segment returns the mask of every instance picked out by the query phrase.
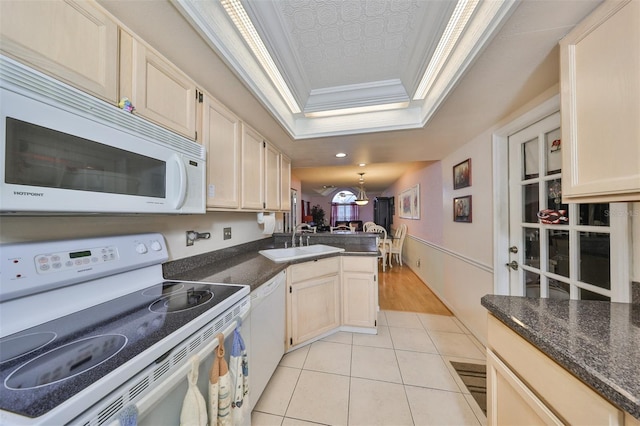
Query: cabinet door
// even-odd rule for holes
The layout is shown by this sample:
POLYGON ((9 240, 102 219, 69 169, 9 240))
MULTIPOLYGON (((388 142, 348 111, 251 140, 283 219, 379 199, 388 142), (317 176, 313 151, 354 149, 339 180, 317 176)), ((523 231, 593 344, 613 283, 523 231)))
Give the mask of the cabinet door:
POLYGON ((200 133, 202 142, 207 148, 207 208, 239 208, 239 164, 240 158, 241 124, 240 119, 228 110, 224 106, 207 94, 204 94, 202 106, 202 121, 200 133))
POLYGON ((245 124, 243 122, 242 127, 241 171, 241 208, 248 209, 262 210, 264 206, 264 142, 262 136, 245 124))
POLYGON ((121 31, 120 52, 120 97, 126 97, 130 99, 135 108, 134 112, 157 124, 191 139, 195 139, 196 117, 196 84, 180 70, 153 49, 124 31, 121 31))
POLYGON ((563 425, 564 423, 503 363, 489 350, 487 356, 487 384, 488 412, 487 422, 489 426, 508 425, 543 425, 563 425))
POLYGON ((28 65, 109 102, 113 103, 117 101, 118 31, 116 22, 95 3, 86 1, 59 0, 37 1, 13 1, 1 0, 0 5, 0 48, 2 52, 28 65))
POLYGON ((376 286, 375 277, 372 273, 354 272, 344 272, 342 284, 343 289, 342 293, 343 315, 343 324, 358 327, 375 327, 377 302, 376 304, 376 286))
POLYGON ((274 146, 267 142, 265 145, 265 208, 268 210, 280 210, 280 153, 274 146))
POLYGON ((287 211, 291 210, 291 160, 287 157, 281 154, 280 157, 280 171, 281 175, 280 180, 280 209, 283 211, 287 211))
POLYGON ((340 308, 339 275, 330 275, 305 281, 290 285, 289 320, 291 335, 291 345, 297 345, 335 328, 340 325, 340 308))
POLYGON ((606 1, 567 35, 561 42, 561 58, 563 189, 563 202, 595 202, 640 201, 640 80, 640 0, 628 1, 606 1))

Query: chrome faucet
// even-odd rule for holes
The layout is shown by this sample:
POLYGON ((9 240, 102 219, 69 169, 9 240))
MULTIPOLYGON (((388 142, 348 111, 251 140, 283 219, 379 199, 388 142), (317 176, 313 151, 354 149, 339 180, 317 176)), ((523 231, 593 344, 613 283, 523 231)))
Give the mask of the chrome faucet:
MULTIPOLYGON (((291 247, 296 247, 295 241, 295 237, 298 230, 302 229, 303 226, 307 224, 299 224, 297 225, 296 225, 292 233, 291 247)), ((302 246, 302 236, 300 236, 300 246, 302 246)))

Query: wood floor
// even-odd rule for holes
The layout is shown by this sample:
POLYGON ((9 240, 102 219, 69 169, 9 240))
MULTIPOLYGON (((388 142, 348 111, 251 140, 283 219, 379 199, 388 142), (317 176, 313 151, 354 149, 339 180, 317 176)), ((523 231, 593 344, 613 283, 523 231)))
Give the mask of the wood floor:
POLYGON ((381 310, 387 310, 404 311, 445 315, 453 315, 450 311, 413 271, 406 266, 400 266, 395 263, 392 269, 387 266, 385 273, 380 266, 379 271, 379 305, 381 310))

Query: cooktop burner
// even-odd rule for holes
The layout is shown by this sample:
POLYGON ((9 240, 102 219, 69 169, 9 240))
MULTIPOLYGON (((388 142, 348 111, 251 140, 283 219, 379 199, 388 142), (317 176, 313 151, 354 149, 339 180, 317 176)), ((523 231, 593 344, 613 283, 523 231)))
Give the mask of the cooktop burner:
MULTIPOLYGON (((244 287, 219 284, 167 281, 140 291, 126 295, 19 332, 0 339, 0 382, 0 409, 13 412, 28 417, 39 417, 152 347, 156 351, 165 344, 155 346, 172 334, 186 332, 186 326, 197 318, 209 321, 221 314, 215 306, 240 291, 244 287)), ((161 352, 154 357, 163 357, 161 352)))
POLYGON ((196 290, 191 288, 186 291, 172 293, 170 296, 164 297, 152 303, 149 307, 150 311, 155 312, 165 312, 169 313, 180 312, 186 310, 191 309, 211 301, 214 295, 210 290, 196 290))
POLYGON ((38 333, 26 334, 11 338, 0 339, 0 364, 31 352, 44 346, 51 342, 56 338, 56 334, 52 332, 36 332, 38 333))

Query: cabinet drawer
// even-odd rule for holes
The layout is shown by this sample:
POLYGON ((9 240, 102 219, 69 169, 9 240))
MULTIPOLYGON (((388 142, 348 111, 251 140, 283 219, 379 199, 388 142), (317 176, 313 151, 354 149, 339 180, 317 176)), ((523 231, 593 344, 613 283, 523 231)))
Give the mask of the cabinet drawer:
POLYGON ((300 282, 312 278, 330 275, 338 274, 340 263, 340 257, 331 257, 333 258, 320 259, 298 264, 292 265, 290 271, 292 283, 300 282))
POLYGON ((342 257, 343 265, 343 271, 354 272, 358 272, 375 273, 377 269, 377 257, 348 256, 344 256, 346 257, 342 257))
POLYGON ((554 361, 518 335, 493 316, 489 314, 488 327, 488 336, 489 346, 500 358, 548 407, 568 424, 606 424, 610 425, 623 424, 622 412, 554 361))

